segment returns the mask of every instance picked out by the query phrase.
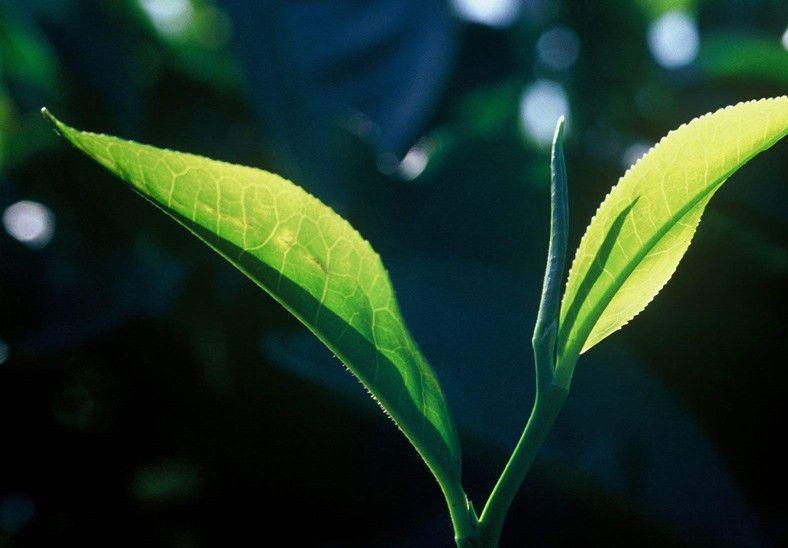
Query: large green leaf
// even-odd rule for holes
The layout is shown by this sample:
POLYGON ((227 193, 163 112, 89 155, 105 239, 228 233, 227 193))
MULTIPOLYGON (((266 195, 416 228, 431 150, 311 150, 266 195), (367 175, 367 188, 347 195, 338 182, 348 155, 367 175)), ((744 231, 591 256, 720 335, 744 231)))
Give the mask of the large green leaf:
POLYGON ((301 188, 276 175, 263 171, 126 141, 114 137, 78 131, 60 122, 43 110, 58 133, 116 175, 217 251, 267 292, 309 328, 346 365, 409 438, 438 479, 444 491, 459 492, 460 452, 455 427, 437 378, 412 339, 402 319, 387 272, 371 246, 346 221, 301 188))
POLYGON ((788 98, 782 97, 738 104, 698 118, 670 133, 624 175, 602 203, 581 241, 571 268, 561 307, 558 347, 558 367, 564 380, 569 377, 579 354, 622 327, 645 307, 668 281, 688 247, 706 205, 717 189, 740 167, 757 154, 780 140, 788 131, 788 98))

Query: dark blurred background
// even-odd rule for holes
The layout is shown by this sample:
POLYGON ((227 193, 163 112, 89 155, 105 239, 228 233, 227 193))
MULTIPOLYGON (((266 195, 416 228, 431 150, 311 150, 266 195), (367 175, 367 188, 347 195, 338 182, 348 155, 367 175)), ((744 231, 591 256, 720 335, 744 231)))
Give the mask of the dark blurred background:
MULTIPOLYGON (((111 545, 192 547, 237 545, 444 546, 452 535, 439 490, 415 452, 342 366, 301 326, 232 267, 52 134, 37 112, 44 105, 75 126, 268 169, 290 177, 345 215, 383 255, 413 334, 436 369, 456 417, 464 450, 464 483, 479 509, 521 431, 534 394, 530 339, 547 242, 549 140, 558 115, 567 115, 573 249, 598 204, 623 171, 669 130, 701 114, 738 101, 784 94, 788 85, 788 4, 780 0, 576 1, 540 0, 1 0, 0 22, 0 546, 111 545)), ((785 313, 788 219, 785 201, 786 146, 784 142, 749 163, 715 198, 676 276, 643 315, 581 359, 570 399, 509 517, 503 545, 643 545, 766 546, 788 544, 787 476, 784 452, 787 383, 785 313)))

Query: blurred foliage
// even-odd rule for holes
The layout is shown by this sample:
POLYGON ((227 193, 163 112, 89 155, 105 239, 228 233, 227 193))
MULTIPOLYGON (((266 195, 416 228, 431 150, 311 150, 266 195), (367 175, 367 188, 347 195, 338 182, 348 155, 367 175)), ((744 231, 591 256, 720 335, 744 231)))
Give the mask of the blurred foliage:
MULTIPOLYGON (((515 5, 513 16, 472 23, 458 16, 461 0, 258 2, 251 0, 3 0, 0 7, 0 397, 6 440, 0 483, 0 545, 107 544, 197 546, 273 543, 382 546, 433 545, 450 531, 439 494, 429 475, 405 441, 332 358, 264 294, 104 173, 57 142, 37 113, 43 105, 80 127, 268 169, 293 178, 346 216, 383 256, 412 332, 440 377, 462 432, 464 482, 476 501, 486 496, 522 426, 533 392, 529 340, 547 243, 547 153, 531 129, 553 120, 524 120, 523 114, 568 108, 568 164, 574 244, 604 195, 634 158, 673 127, 725 104, 786 93, 788 55, 782 42, 788 11, 777 0, 635 1, 496 0, 488 5, 515 5), (660 17, 673 14, 698 41, 695 53, 682 39, 682 66, 665 68, 650 38, 660 17), (573 56, 555 37, 575 36, 579 47, 573 56), (10 210, 10 206, 27 201, 46 207, 10 210)), ((781 144, 735 176, 717 198, 678 273, 647 312, 580 362, 569 403, 520 499, 503 541, 512 545, 600 543, 779 545, 788 541, 787 477, 773 442, 785 418, 784 312, 788 215, 785 208, 785 144, 781 144)))
POLYGON ((785 47, 778 42, 765 36, 740 34, 728 32, 708 36, 704 41, 698 61, 702 71, 707 77, 739 82, 743 85, 754 82, 761 82, 771 84, 785 88, 788 84, 788 66, 785 47), (731 50, 736 51, 736 56, 731 56, 731 50))

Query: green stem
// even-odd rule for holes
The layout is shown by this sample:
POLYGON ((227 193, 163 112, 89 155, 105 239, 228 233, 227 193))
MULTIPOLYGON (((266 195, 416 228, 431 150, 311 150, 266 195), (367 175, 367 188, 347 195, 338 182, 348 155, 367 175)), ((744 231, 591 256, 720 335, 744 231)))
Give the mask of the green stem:
POLYGON ((492 548, 497 546, 504 520, 512 503, 547 436, 567 396, 567 389, 552 383, 543 390, 538 390, 531 415, 520 439, 486 504, 479 521, 480 547, 492 548))
POLYGON ((566 171, 563 148, 563 128, 564 122, 563 117, 558 120, 553 140, 551 159, 551 225, 547 262, 540 304, 532 341, 534 352, 536 383, 536 394, 532 412, 521 437, 490 496, 479 520, 479 546, 485 548, 497 547, 504 521, 509 509, 549 432, 567 396, 571 374, 556 377, 555 364, 556 339, 560 314, 560 298, 566 257, 568 234, 568 207, 566 171))
POLYGON ((448 506, 453 527, 457 546, 461 548, 475 548, 477 539, 478 529, 478 520, 475 513, 470 504, 465 493, 459 485, 459 482, 444 482, 439 482, 448 506))

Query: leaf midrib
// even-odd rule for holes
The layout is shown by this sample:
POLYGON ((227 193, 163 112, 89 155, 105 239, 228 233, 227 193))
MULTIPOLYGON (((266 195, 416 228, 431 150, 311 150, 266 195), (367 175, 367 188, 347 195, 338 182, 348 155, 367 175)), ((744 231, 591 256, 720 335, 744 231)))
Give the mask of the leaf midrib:
POLYGON ((599 318, 615 296, 618 291, 651 251, 667 234, 671 229, 699 203, 707 196, 722 185, 727 177, 724 177, 700 191, 693 199, 680 209, 667 221, 658 230, 641 248, 625 266, 601 297, 590 313, 586 316, 587 320, 582 323, 578 331, 580 335, 574 339, 581 342, 566 346, 563 356, 579 354, 578 347, 582 347, 599 318))

